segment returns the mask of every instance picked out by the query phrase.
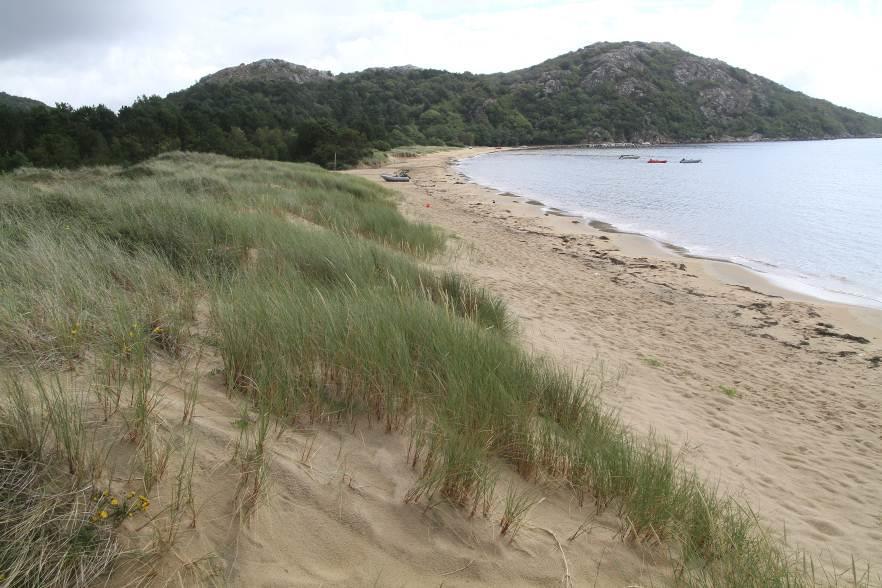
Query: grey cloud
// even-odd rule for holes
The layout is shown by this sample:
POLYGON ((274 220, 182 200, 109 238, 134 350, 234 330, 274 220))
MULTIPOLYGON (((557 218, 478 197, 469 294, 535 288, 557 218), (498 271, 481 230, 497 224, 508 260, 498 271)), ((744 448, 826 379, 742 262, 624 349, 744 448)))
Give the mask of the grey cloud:
POLYGON ((6 3, 0 14, 0 60, 7 60, 25 55, 50 54, 81 43, 93 43, 102 44, 127 35, 144 27, 153 18, 148 14, 152 7, 126 2, 114 2, 107 0, 31 0, 26 2, 20 1, 6 3))

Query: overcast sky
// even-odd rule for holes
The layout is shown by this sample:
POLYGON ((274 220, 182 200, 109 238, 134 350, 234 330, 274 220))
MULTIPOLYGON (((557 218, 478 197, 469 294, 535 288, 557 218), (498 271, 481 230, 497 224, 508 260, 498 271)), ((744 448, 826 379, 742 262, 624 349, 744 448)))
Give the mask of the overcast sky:
POLYGON ((602 0, 581 2, 512 0, 382 1, 339 0, 303 2, 296 0, 129 0, 0 0, 0 91, 35 98, 50 104, 61 101, 79 105, 103 103, 115 109, 143 94, 164 94, 189 86, 204 75, 228 66, 271 56, 337 73, 379 66, 408 64, 458 71, 484 73, 521 68, 598 41, 670 41, 695 54, 717 58, 778 81, 791 88, 882 117, 882 0, 602 0))

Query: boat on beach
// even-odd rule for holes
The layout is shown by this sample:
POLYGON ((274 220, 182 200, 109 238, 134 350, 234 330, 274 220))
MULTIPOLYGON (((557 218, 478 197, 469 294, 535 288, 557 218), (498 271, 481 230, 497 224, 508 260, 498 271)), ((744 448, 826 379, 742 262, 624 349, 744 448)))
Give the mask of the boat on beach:
POLYGON ((400 170, 393 174, 381 174, 381 177, 387 182, 409 182, 410 178, 407 170, 400 170))
POLYGON ((622 154, 617 158, 621 160, 626 159, 639 159, 640 157, 639 155, 629 154, 622 154))
POLYGON ((667 159, 656 159, 651 158, 646 162, 650 163, 661 164, 667 163, 667 159))
POLYGON ((680 162, 678 163, 685 164, 691 164, 702 163, 702 159, 695 159, 681 158, 680 162))

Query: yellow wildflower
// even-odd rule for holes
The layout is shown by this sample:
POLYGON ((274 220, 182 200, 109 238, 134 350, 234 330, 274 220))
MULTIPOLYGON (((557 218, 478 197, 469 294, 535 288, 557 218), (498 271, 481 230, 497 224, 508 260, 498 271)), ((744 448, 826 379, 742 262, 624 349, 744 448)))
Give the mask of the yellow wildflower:
POLYGON ((108 518, 109 515, 107 511, 105 510, 103 510, 98 513, 98 514, 101 519, 105 519, 108 518))
POLYGON ((117 498, 113 497, 110 502, 112 506, 118 506, 119 504, 119 502, 117 498))
POLYGON ((108 490, 104 490, 101 495, 105 497, 109 495, 109 491, 108 490))
POLYGON ((127 498, 130 499, 134 497, 135 496, 135 492, 133 491, 131 491, 127 494, 127 498))

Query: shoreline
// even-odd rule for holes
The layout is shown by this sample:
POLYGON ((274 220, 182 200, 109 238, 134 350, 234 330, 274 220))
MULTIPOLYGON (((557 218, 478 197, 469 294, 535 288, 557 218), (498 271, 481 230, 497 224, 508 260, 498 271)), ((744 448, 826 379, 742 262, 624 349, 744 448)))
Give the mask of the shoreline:
MULTIPOLYGON (((479 153, 467 154, 450 162, 450 169, 465 181, 500 196, 515 199, 520 203, 540 208, 539 215, 568 218, 574 224, 578 221, 594 230, 615 236, 614 240, 621 243, 623 253, 632 257, 655 257, 663 259, 699 260, 707 274, 724 286, 746 287, 770 292, 770 297, 829 306, 839 320, 854 328, 870 327, 877 336, 882 336, 882 303, 874 299, 847 292, 839 292, 793 277, 759 269, 730 258, 691 253, 686 247, 639 232, 620 229, 612 223, 598 219, 591 219, 585 214, 555 207, 542 202, 533 196, 526 196, 479 183, 458 168, 461 161, 482 155, 504 151, 517 151, 523 148, 491 148, 479 153)), ((659 144, 664 147, 673 147, 678 144, 659 144)), ((562 229, 572 230, 572 227, 556 227, 562 229)), ((620 144, 608 148, 621 148, 620 144)), ((583 147, 589 150, 600 147, 583 147)), ((524 215, 531 218, 538 215, 524 215)))
POLYGON ((636 432, 668 439, 705 479, 748 501, 775 533, 786 528, 789 541, 838 566, 850 567, 851 556, 881 569, 882 500, 877 491, 882 484, 882 429, 882 401, 874 391, 882 388, 882 311, 818 300, 785 290, 734 263, 683 257, 647 237, 623 233, 609 233, 569 217, 554 215, 526 199, 465 181, 454 166, 456 159, 496 149, 462 149, 389 162, 386 168, 347 171, 381 183, 379 174, 398 167, 409 167, 413 180, 405 184, 384 184, 401 195, 401 211, 410 218, 437 226, 453 236, 452 253, 432 264, 464 273, 503 299, 518 320, 525 345, 571 369, 601 372, 610 383, 600 396, 636 432))
POLYGON ((862 136, 820 137, 800 138, 778 137, 763 137, 757 138, 745 137, 741 138, 733 137, 724 137, 717 140, 704 139, 692 141, 687 140, 646 142, 639 143, 629 142, 618 143, 614 142, 567 144, 523 145, 515 147, 500 147, 496 149, 523 150, 564 149, 570 148, 577 149, 601 149, 661 147, 708 145, 757 143, 798 142, 811 142, 862 139, 881 139, 882 135, 864 135, 862 136))

